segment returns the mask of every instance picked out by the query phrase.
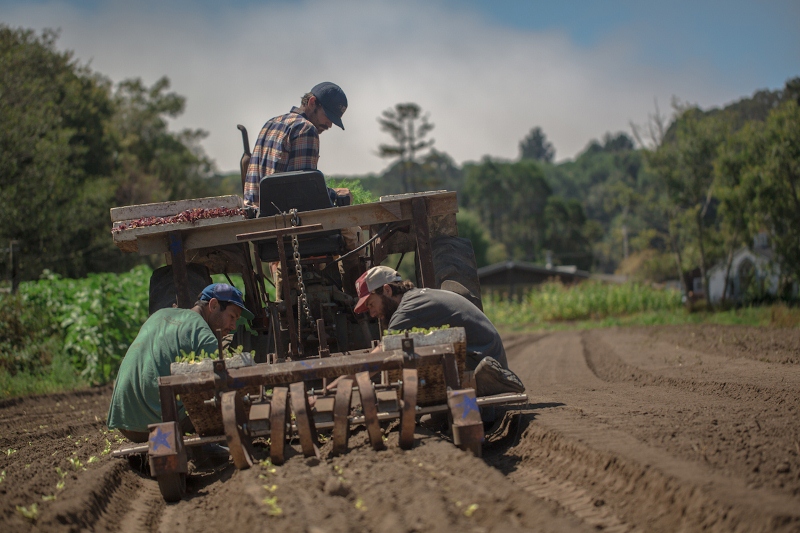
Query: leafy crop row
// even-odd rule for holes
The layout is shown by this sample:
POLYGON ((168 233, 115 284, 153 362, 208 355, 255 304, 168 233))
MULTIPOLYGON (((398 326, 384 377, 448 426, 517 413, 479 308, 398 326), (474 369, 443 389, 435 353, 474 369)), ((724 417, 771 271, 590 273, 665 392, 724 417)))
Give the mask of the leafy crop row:
POLYGON ((601 319, 612 316, 621 316, 650 311, 666 311, 679 309, 682 305, 679 291, 655 289, 647 285, 635 283, 628 283, 619 285, 585 282, 578 285, 568 287, 558 283, 547 283, 532 289, 518 301, 510 300, 504 295, 494 295, 484 299, 484 306, 488 317, 497 325, 515 326, 527 324, 537 324, 554 321, 568 321, 594 319, 601 319))
POLYGON ((148 289, 151 272, 147 267, 139 266, 125 274, 92 274, 82 279, 65 279, 47 272, 40 281, 21 283, 19 296, 4 296, 4 303, 13 307, 0 322, 0 360, 5 371, 13 375, 19 372, 33 373, 44 370, 59 356, 65 356, 85 381, 93 383, 103 383, 113 379, 123 356, 148 316, 148 289))

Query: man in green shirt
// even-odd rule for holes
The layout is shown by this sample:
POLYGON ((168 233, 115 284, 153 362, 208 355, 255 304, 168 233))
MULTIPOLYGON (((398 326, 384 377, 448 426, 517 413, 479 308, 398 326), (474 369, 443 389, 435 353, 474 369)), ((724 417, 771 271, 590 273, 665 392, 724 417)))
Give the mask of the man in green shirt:
MULTIPOLYGON (((161 412, 158 377, 170 375, 170 365, 183 353, 196 352, 215 353, 219 347, 215 332, 221 329, 224 335, 235 329, 237 320, 242 316, 251 321, 254 315, 245 308, 241 292, 234 287, 221 283, 206 286, 192 309, 164 308, 152 314, 144 324, 128 350, 120 366, 111 401, 107 422, 109 429, 117 429, 127 438, 134 442, 146 442, 148 438, 148 425, 161 422, 161 412)), ((179 416, 182 430, 190 432, 194 430, 179 402, 179 416)))

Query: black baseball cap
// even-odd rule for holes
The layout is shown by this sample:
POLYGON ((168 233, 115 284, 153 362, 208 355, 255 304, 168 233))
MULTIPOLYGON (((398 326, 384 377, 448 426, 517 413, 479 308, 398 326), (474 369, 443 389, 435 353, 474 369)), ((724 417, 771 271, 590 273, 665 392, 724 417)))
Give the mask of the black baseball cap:
POLYGON ((317 100, 322 106, 325 113, 329 120, 344 130, 341 118, 347 108, 348 104, 346 95, 339 86, 331 82, 323 82, 311 88, 311 94, 315 96, 317 100))

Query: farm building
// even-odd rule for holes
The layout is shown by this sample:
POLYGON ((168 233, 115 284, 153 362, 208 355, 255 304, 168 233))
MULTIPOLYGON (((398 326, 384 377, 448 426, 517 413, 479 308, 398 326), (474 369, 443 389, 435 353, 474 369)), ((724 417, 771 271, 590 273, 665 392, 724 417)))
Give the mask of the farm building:
POLYGON ((589 273, 578 269, 574 266, 564 266, 548 267, 520 261, 505 261, 479 268, 478 275, 482 291, 489 293, 495 292, 508 294, 512 298, 517 295, 521 295, 526 289, 532 286, 544 283, 550 280, 557 280, 565 284, 573 284, 589 278, 589 273))
POLYGON ((773 263, 774 254, 768 243, 767 236, 764 232, 755 237, 752 247, 745 246, 736 251, 733 255, 729 275, 726 283, 727 262, 722 262, 709 269, 709 294, 711 303, 718 303, 722 300, 724 291, 726 301, 740 301, 748 294, 768 294, 775 295, 778 291, 780 275, 779 267, 773 263))

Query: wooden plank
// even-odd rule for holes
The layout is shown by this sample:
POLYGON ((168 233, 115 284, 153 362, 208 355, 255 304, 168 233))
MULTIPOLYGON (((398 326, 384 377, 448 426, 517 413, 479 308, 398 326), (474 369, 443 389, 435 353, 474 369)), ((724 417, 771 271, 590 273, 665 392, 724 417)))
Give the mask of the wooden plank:
POLYGON ((225 196, 213 197, 136 205, 113 208, 110 209, 111 222, 117 222, 142 218, 147 217, 163 217, 172 216, 182 212, 188 209, 199 208, 217 208, 221 207, 230 208, 236 208, 243 207, 243 201, 241 197, 234 195, 229 195, 225 196))
POLYGON ((428 211, 424 197, 416 197, 412 199, 413 222, 417 244, 417 254, 416 258, 420 264, 421 281, 420 286, 424 288, 437 288, 435 278, 430 239, 430 234, 428 222, 428 211))
POLYGON ((154 225, 143 227, 126 229, 112 234, 114 240, 116 245, 121 248, 120 243, 128 241, 134 241, 139 237, 151 235, 157 235, 162 236, 166 233, 173 231, 182 231, 191 230, 204 227, 228 224, 235 221, 241 222, 246 220, 244 215, 233 215, 233 216, 209 218, 210 219, 202 219, 192 222, 184 222, 154 225))
MULTIPOLYGON (((401 220, 409 220, 413 218, 411 198, 396 201, 397 205, 387 210, 382 202, 310 211, 300 213, 302 225, 321 224, 325 231, 358 226, 367 226, 398 221, 394 213, 399 209, 401 220)), ((235 237, 240 234, 250 233, 292 227, 288 218, 279 215, 248 220, 232 221, 225 219, 223 223, 212 225, 198 225, 185 229, 184 246, 186 250, 224 245, 238 242, 235 237)), ((115 235, 115 243, 124 251, 131 250, 128 243, 124 249, 120 244, 122 240, 136 240, 136 250, 141 255, 159 254, 168 252, 168 243, 164 236, 172 228, 154 226, 149 228, 138 228, 121 232, 115 235)), ((446 192, 426 196, 428 217, 458 213, 456 192, 446 192)))
MULTIPOLYGON (((253 385, 273 386, 301 381, 326 378, 334 378, 344 375, 356 374, 363 371, 374 372, 397 369, 403 366, 404 354, 401 350, 370 353, 367 349, 344 356, 311 359, 274 364, 263 364, 232 369, 228 369, 228 386, 233 389, 238 389, 253 385)), ((214 388, 214 374, 209 371, 192 374, 172 375, 158 378, 160 386, 171 386, 175 393, 184 393, 214 388)), ((445 355, 454 353, 452 345, 421 346, 414 351, 423 359, 433 358, 437 362, 445 355)))
POLYGON ((186 264, 182 237, 179 232, 173 232, 169 234, 170 247, 170 251, 172 259, 172 269, 178 308, 190 309, 193 305, 189 291, 188 276, 186 264))

